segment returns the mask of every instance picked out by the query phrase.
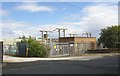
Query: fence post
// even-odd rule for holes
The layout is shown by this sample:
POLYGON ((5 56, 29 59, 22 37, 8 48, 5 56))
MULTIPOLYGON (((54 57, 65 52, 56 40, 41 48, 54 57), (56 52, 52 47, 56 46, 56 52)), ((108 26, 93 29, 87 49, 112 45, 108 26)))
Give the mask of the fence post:
POLYGON ((28 48, 26 48, 26 58, 28 55, 28 48))
POLYGON ((3 63, 3 41, 0 41, 0 61, 1 59, 0 63, 3 63))

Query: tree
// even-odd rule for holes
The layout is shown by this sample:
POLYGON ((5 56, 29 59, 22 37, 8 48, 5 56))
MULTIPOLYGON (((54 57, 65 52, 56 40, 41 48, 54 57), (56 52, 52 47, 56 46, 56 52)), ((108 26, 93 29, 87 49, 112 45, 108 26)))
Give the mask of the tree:
POLYGON ((28 52, 29 56, 34 57, 48 57, 49 55, 49 51, 51 49, 47 46, 43 44, 41 44, 35 40, 31 38, 25 39, 23 37, 22 43, 26 43, 28 46, 28 52))
POLYGON ((116 26, 113 26, 102 29, 101 30, 100 36, 98 40, 98 44, 99 46, 102 42, 103 46, 106 46, 108 48, 119 48, 120 44, 120 26, 114 25, 116 26))

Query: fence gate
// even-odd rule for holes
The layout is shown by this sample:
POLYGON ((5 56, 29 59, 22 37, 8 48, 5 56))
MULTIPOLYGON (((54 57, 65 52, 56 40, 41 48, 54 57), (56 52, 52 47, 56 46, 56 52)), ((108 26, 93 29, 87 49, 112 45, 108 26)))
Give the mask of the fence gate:
POLYGON ((56 57, 61 56, 69 56, 69 43, 52 43, 50 47, 51 47, 51 50, 50 57, 55 57, 58 56, 56 57))

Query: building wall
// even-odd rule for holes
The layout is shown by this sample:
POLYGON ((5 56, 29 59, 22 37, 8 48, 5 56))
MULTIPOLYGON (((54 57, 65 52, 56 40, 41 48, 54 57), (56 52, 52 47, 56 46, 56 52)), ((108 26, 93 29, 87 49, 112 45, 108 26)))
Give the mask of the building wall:
POLYGON ((96 42, 96 38, 94 37, 60 37, 59 40, 59 42, 70 42, 74 41, 75 43, 88 42, 96 42))
MULTIPOLYGON (((75 46, 77 46, 77 44, 85 44, 85 46, 87 49, 88 50, 92 50, 96 49, 96 37, 61 37, 60 39, 59 37, 59 42, 67 42, 74 43, 75 46)), ((77 48, 79 48, 78 46, 77 48)), ((76 48, 75 47, 75 49, 76 49, 76 48)))
POLYGON ((75 41, 74 38, 75 37, 60 37, 59 40, 59 42, 68 42, 75 41))
POLYGON ((21 42, 21 39, 8 39, 3 41, 4 45, 10 44, 11 45, 17 42, 21 42))
POLYGON ((94 37, 76 37, 75 39, 75 43, 86 43, 87 45, 86 46, 88 50, 92 50, 96 49, 96 38, 94 37))
POLYGON ((79 43, 90 42, 96 42, 96 38, 94 37, 75 37, 75 43, 79 43))

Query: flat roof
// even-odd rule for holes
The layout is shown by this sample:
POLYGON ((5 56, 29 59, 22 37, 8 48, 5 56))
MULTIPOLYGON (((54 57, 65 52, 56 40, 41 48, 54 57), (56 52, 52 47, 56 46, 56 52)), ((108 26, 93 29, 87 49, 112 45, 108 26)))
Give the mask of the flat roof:
POLYGON ((61 38, 97 38, 95 37, 58 37, 61 38))

